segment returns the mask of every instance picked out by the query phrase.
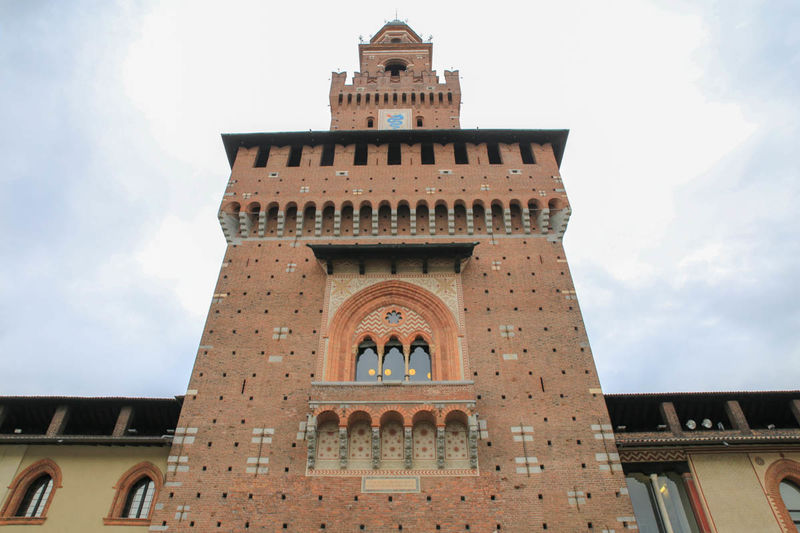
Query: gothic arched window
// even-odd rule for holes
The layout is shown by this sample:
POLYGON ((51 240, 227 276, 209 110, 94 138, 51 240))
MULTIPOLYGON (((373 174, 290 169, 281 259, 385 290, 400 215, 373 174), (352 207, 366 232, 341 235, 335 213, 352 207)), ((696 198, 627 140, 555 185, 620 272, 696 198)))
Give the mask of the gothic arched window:
POLYGON ((409 381, 431 381, 432 377, 431 372, 431 361, 430 350, 427 343, 420 337, 418 337, 411 345, 411 350, 409 360, 409 381))
POLYGON ((788 480, 782 480, 779 485, 780 494, 784 504, 791 518, 795 528, 800 532, 800 488, 794 483, 788 480))
POLYGON ((383 373, 383 380, 386 381, 392 380, 393 381, 403 380, 405 372, 405 362, 403 352, 403 346, 396 338, 392 338, 384 347, 384 352, 382 369, 383 373))
POLYGON ((53 478, 48 474, 43 474, 34 480, 28 487, 15 513, 16 517, 36 518, 41 517, 45 508, 53 486, 53 478))
POLYGON ((124 518, 148 518, 149 513, 155 492, 155 484, 153 480, 146 476, 144 476, 135 483, 131 488, 128 494, 122 516, 124 518))
POLYGON ((356 364, 356 381, 376 381, 378 377, 378 357, 375 344, 371 338, 367 337, 358 345, 356 364))

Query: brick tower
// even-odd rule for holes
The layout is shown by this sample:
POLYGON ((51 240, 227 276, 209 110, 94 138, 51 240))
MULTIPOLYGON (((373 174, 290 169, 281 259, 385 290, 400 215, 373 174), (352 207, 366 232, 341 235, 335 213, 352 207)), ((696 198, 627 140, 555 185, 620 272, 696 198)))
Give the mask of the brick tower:
POLYGON ((462 130, 459 122, 460 92, 458 71, 446 72, 443 84, 432 69, 432 47, 401 21, 394 20, 359 48, 361 71, 346 85, 346 73, 333 73, 330 93, 331 129, 325 132, 227 134, 222 136, 232 170, 218 216, 228 244, 173 443, 164 490, 160 494, 151 530, 190 531, 479 531, 622 531, 635 525, 605 405, 561 241, 571 212, 558 170, 567 138, 566 130, 462 130))

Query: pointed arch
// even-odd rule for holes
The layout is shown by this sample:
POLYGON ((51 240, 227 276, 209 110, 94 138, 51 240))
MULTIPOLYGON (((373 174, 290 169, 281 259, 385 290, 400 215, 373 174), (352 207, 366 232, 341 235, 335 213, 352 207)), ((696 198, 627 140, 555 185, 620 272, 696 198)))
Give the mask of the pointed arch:
POLYGON ((120 478, 114 487, 115 495, 108 516, 103 519, 104 525, 144 525, 150 523, 150 513, 157 499, 164 481, 164 476, 160 470, 150 462, 146 461, 137 464, 127 470, 120 478), (149 479, 153 484, 153 489, 149 496, 149 502, 142 518, 129 518, 124 516, 128 500, 132 489, 143 479, 149 479))
POLYGON ((0 511, 0 524, 41 524, 45 521, 48 510, 58 488, 62 487, 62 476, 61 471, 57 464, 50 458, 44 458, 30 465, 17 475, 9 486, 6 499, 0 511), (34 482, 47 475, 52 482, 49 492, 44 498, 41 508, 34 517, 16 516, 29 488, 34 482))

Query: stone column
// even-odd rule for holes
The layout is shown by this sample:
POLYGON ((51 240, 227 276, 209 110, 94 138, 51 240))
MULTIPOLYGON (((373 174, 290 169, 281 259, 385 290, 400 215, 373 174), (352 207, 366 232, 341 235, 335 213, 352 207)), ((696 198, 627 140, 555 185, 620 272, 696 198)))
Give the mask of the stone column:
POLYGON ((512 232, 511 213, 509 208, 505 208, 503 211, 503 220, 506 234, 511 234, 512 232))
POLYGON ((448 209, 447 219, 448 225, 448 234, 450 235, 454 235, 455 233, 454 210, 455 209, 452 208, 448 209))
POLYGON ((434 235, 436 232, 435 207, 434 205, 433 209, 430 209, 428 219, 429 217, 429 234, 434 235))
POLYGON ((265 233, 266 224, 267 212, 262 210, 259 214, 258 219, 258 237, 264 237, 265 233))
POLYGON ((416 235, 417 231, 416 226, 416 210, 414 209, 410 209, 410 234, 412 235, 416 235))
POLYGON ((249 222, 248 213, 240 211, 239 214, 239 230, 242 237, 245 238, 249 236, 249 222))
POLYGON ((346 427, 339 427, 339 454, 340 468, 345 470, 348 466, 348 433, 346 427))
POLYGON ((353 213, 353 236, 358 236, 359 234, 360 217, 360 213, 354 208, 353 213))
POLYGON ((302 232, 304 219, 304 213, 298 210, 296 220, 295 237, 297 238, 302 236, 302 232))
POLYGON ((539 214, 538 223, 541 233, 548 233, 549 225, 549 215, 550 213, 549 208, 545 207, 540 210, 539 214))
POLYGON ((437 461, 437 468, 443 469, 445 465, 445 428, 437 426, 436 431, 436 439, 437 461))
POLYGON ((372 235, 376 237, 379 233, 379 210, 377 209, 373 211, 372 216, 372 235))
POLYGON ((485 223, 487 234, 493 234, 493 227, 492 220, 491 205, 488 210, 485 211, 485 223))
POLYGON ((467 234, 471 236, 474 232, 474 213, 472 208, 468 208, 466 211, 467 215, 466 225, 467 229, 467 234))
POLYGON ((468 435, 469 453, 470 469, 477 469, 478 463, 478 448, 477 444, 479 432, 479 428, 477 420, 477 416, 473 414, 469 416, 468 423, 468 435))
POLYGON ((411 345, 404 345, 403 348, 404 357, 405 365, 405 378, 404 376, 405 381, 410 381, 409 367, 410 363, 410 359, 411 345))
POLYGON ((381 462, 380 432, 380 428, 376 427, 372 427, 372 438, 371 442, 372 450, 372 468, 376 469, 380 468, 381 462))
POLYGON ((315 212, 315 226, 314 233, 317 237, 321 236, 323 211, 319 210, 315 212))
POLYGON ((413 465, 413 432, 412 427, 404 427, 404 465, 406 469, 411 469, 413 465))
POLYGON ((317 450, 316 431, 316 417, 309 415, 306 429, 307 451, 307 465, 308 469, 313 470, 315 467, 316 454, 317 450))
POLYGON ((398 226, 397 217, 397 210, 392 208, 391 213, 391 235, 397 235, 397 224, 398 226))

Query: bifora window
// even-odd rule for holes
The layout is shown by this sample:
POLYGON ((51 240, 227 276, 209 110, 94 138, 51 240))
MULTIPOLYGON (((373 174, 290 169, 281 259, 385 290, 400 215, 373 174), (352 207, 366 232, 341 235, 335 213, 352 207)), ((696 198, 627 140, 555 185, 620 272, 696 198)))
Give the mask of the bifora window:
POLYGON ((147 518, 149 514, 150 509, 155 491, 155 483, 148 477, 144 477, 133 485, 128 494, 122 516, 125 518, 147 518))
POLYGON ((41 517, 53 487, 53 480, 50 475, 44 474, 36 479, 29 485, 23 498, 15 513, 16 517, 36 518, 41 517))

